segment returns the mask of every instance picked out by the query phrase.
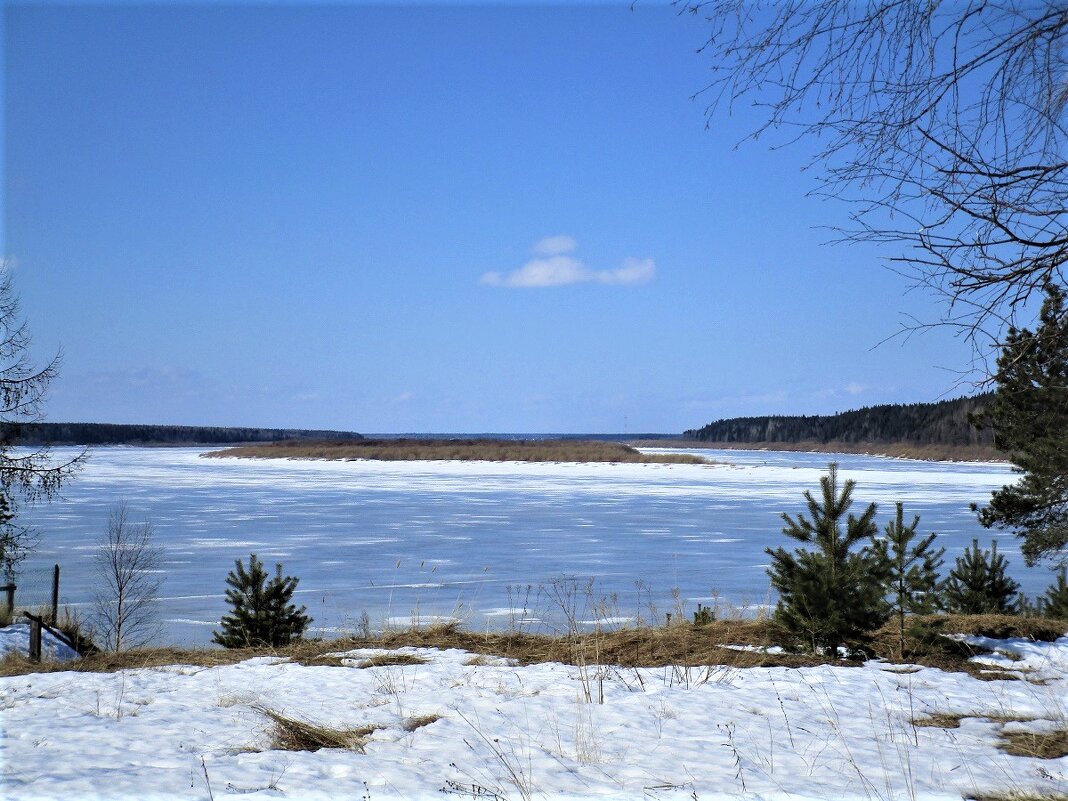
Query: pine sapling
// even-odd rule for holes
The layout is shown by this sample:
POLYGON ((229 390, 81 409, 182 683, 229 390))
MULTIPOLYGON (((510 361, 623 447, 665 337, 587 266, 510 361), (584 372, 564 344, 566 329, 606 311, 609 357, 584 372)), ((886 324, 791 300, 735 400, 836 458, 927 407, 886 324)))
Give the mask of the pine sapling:
POLYGON ((885 561, 874 545, 876 505, 871 503, 858 518, 849 513, 855 481, 847 481, 839 488, 836 464, 831 463, 828 475, 821 478, 822 499, 816 500, 808 490, 804 494, 810 516, 798 515, 796 519, 784 513, 784 534, 811 547, 788 551, 782 548, 766 550, 772 560, 768 573, 780 597, 775 617, 810 650, 834 654, 840 646, 854 647, 869 640, 871 632, 886 622, 888 614, 885 583, 887 573, 885 561))
POLYGON ((1068 620, 1068 583, 1066 583, 1066 568, 1061 568, 1055 584, 1049 587, 1044 595, 1039 597, 1037 603, 1037 610, 1039 614, 1045 617, 1068 620))
POLYGON ((909 526, 904 525, 903 504, 899 501, 896 505, 896 518, 886 525, 885 538, 876 543, 881 555, 886 561, 891 601, 891 608, 898 621, 899 653, 903 657, 905 648, 906 614, 929 614, 938 610, 940 583, 938 571, 943 562, 944 547, 935 550, 932 546, 937 534, 932 533, 914 543, 920 518, 916 515, 909 526))
POLYGON ((225 592, 232 611, 221 620, 222 632, 214 631, 214 642, 228 648, 262 646, 281 647, 299 638, 311 621, 303 605, 299 609, 290 601, 300 580, 290 576, 282 577, 282 564, 276 564, 276 575, 269 580, 263 564, 255 555, 251 553, 248 571, 239 559, 235 561, 235 569, 227 575, 226 582, 230 588, 225 592))
POLYGON ((944 591, 946 611, 959 614, 1014 614, 1017 610, 1019 584, 1007 575, 1008 563, 1004 556, 998 553, 996 541, 992 542, 991 551, 979 549, 977 538, 973 540, 972 546, 965 549, 964 554, 955 560, 955 565, 946 582, 944 591))

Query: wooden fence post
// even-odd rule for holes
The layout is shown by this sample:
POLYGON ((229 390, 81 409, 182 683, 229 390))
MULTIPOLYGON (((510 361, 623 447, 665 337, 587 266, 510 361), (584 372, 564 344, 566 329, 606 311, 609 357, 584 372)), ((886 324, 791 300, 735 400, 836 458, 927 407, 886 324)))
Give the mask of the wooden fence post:
POLYGON ((31 662, 41 662, 42 637, 42 628, 40 619, 35 617, 30 617, 29 657, 31 662))
POLYGON ((58 619, 59 591, 60 569, 60 565, 55 563, 53 573, 51 604, 51 625, 56 627, 58 619))
POLYGON ((13 617, 14 609, 16 585, 12 583, 10 583, 1 588, 6 592, 7 615, 9 619, 13 617))

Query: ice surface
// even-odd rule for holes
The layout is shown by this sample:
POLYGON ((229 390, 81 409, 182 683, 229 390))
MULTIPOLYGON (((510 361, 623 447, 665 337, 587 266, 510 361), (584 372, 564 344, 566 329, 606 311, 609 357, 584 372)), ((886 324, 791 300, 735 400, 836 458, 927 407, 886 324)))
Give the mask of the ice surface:
MULTIPOLYGON (((907 514, 921 514, 921 531, 939 531, 950 564, 975 535, 987 543, 992 535, 978 526, 968 507, 1014 477, 1006 465, 942 463, 843 455, 731 451, 700 451, 722 465, 242 460, 201 458, 199 449, 143 448, 96 448, 86 467, 53 503, 27 510, 27 520, 40 530, 40 547, 26 566, 29 571, 61 563, 61 601, 88 616, 94 589, 92 557, 112 503, 126 499, 132 520, 150 520, 165 551, 162 615, 167 642, 210 643, 211 625, 225 611, 224 580, 234 561, 253 552, 301 579, 298 597, 323 630, 354 629, 366 610, 373 628, 414 617, 458 617, 474 630, 514 623, 500 609, 519 609, 521 619, 553 622, 553 602, 537 591, 561 576, 573 576, 584 608, 575 610, 578 621, 659 616, 674 609, 673 588, 681 599, 710 599, 753 610, 770 601, 764 548, 785 543, 780 513, 803 510, 802 491, 816 488, 829 460, 839 460, 842 476, 857 480, 856 501, 880 503, 880 525, 890 518, 895 500, 904 501, 907 514), (585 590, 588 577, 597 579, 588 599, 585 590)), ((1049 582, 1049 571, 1024 569, 1014 538, 1004 536, 999 544, 1028 593, 1041 592, 1049 582)))

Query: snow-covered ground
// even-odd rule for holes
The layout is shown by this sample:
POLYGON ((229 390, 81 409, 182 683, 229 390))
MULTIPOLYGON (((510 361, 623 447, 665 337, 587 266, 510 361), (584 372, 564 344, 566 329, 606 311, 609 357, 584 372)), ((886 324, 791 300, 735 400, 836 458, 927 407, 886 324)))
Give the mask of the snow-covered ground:
MULTIPOLYGON (((30 636, 30 624, 25 621, 0 628, 0 659, 9 653, 14 652, 25 656, 29 656, 30 636)), ((43 658, 49 661, 67 661, 77 657, 76 651, 46 630, 42 631, 41 648, 43 658)))
POLYGON ((872 662, 860 667, 730 669, 726 668, 581 669, 556 663, 518 667, 496 659, 473 659, 469 652, 403 649, 427 662, 408 666, 355 667, 373 651, 349 652, 344 666, 304 666, 266 657, 224 667, 175 666, 96 674, 63 672, 0 679, 2 795, 7 798, 343 798, 348 799, 608 797, 617 798, 788 798, 957 799, 976 791, 1068 792, 1068 758, 1042 760, 1009 755, 997 749, 1001 731, 1045 731, 1068 726, 1068 636, 1055 643, 983 641, 1001 653, 987 659, 1021 679, 981 681, 966 674, 872 662), (337 749, 303 752, 273 750, 266 710, 339 729, 378 725, 363 753, 337 749), (941 713, 963 716, 958 729, 916 726, 912 721, 941 713), (421 716, 441 716, 417 728, 410 721, 421 716))

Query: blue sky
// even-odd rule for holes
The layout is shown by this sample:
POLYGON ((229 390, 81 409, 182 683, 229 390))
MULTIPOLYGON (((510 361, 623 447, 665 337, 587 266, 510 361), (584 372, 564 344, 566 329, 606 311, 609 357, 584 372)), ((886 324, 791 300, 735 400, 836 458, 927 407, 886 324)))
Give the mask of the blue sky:
POLYGON ((675 432, 734 414, 831 412, 873 403, 933 400, 952 390, 969 351, 946 330, 874 347, 900 327, 903 313, 932 316, 935 304, 888 270, 872 247, 831 247, 819 226, 845 222, 845 207, 805 196, 814 187, 804 146, 773 150, 763 142, 738 144, 759 120, 745 108, 707 121, 697 92, 709 77, 700 21, 649 5, 360 6, 184 5, 44 6, 7 4, 4 11, 4 252, 10 256, 39 361, 61 347, 65 360, 47 409, 51 420, 346 428, 366 432, 452 431, 675 432))

